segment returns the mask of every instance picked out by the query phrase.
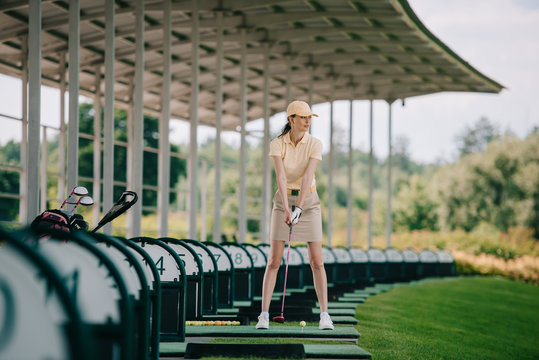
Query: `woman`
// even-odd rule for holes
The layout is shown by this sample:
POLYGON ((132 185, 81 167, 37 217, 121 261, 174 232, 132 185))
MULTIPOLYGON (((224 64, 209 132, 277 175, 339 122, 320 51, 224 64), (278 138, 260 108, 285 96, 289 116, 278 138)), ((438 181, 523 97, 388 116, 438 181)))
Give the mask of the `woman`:
POLYGON ((270 240, 270 252, 264 277, 262 296, 262 310, 256 329, 269 329, 269 309, 278 271, 282 260, 285 242, 288 238, 289 226, 293 226, 294 240, 307 242, 309 257, 313 275, 314 284, 321 312, 319 325, 320 329, 334 329, 333 324, 327 310, 327 279, 322 257, 322 232, 320 200, 316 191, 315 171, 322 154, 322 145, 320 141, 308 134, 311 118, 318 115, 312 113, 308 104, 302 101, 294 101, 287 106, 287 123, 278 137, 270 142, 270 155, 273 159, 278 186, 278 190, 273 199, 273 207, 271 219, 270 240))

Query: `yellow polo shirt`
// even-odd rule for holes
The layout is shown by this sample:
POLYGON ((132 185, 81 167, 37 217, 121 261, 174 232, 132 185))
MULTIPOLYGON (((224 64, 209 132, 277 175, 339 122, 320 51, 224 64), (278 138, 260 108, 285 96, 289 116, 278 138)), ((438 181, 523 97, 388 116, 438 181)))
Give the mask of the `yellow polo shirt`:
MULTIPOLYGON (((290 132, 283 136, 273 139, 270 143, 270 149, 269 156, 281 156, 283 163, 285 172, 287 179, 287 187, 290 189, 301 189, 302 179, 308 164, 310 158, 314 158, 320 160, 322 159, 322 144, 320 140, 306 133, 296 146, 293 143, 290 139, 290 132)), ((317 184, 314 176, 312 185, 317 184)))

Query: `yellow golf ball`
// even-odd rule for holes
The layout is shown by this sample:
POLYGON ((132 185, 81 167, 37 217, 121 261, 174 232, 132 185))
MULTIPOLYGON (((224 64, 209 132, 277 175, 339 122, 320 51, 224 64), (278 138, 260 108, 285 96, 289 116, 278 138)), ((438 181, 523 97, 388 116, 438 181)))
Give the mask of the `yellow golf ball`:
POLYGON ((305 321, 301 321, 300 324, 301 327, 305 327, 306 326, 306 322, 305 321))

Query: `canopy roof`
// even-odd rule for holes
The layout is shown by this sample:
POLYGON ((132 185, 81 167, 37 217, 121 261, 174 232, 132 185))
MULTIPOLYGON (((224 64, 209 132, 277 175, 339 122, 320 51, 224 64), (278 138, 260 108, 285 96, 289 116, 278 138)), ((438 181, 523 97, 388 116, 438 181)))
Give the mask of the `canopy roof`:
MULTIPOLYGON (((420 21, 405 0, 362 0, 356 1, 334 0, 204 0, 199 2, 200 18, 200 123, 211 125, 215 122, 216 55, 217 12, 223 12, 224 36, 224 79, 223 128, 234 130, 239 123, 240 103, 240 29, 247 28, 248 96, 248 121, 263 117, 264 49, 269 45, 270 63, 270 109, 272 113, 284 110, 287 102, 287 79, 291 79, 291 98, 307 100, 311 76, 313 103, 342 99, 383 99, 388 101, 444 91, 499 93, 503 87, 468 64, 432 34, 420 21)), ((172 57, 171 113, 174 118, 189 119, 192 71, 191 64, 191 1, 173 1, 172 26, 173 30, 172 57)), ((80 88, 82 94, 91 95, 95 92, 95 73, 99 67, 104 74, 105 23, 104 0, 83 0, 81 4, 80 44, 81 50, 80 88)), ((146 112, 156 115, 160 113, 163 64, 163 5, 161 0, 147 0, 145 10, 145 46, 144 103, 146 112)), ((43 0, 42 65, 43 83, 58 88, 60 79, 60 58, 68 53, 68 1, 43 0)), ((116 0, 116 71, 115 95, 118 107, 130 102, 135 60, 135 0, 116 0)), ((17 77, 22 75, 22 49, 28 29, 28 1, 12 0, 0 4, 0 72, 17 77)))

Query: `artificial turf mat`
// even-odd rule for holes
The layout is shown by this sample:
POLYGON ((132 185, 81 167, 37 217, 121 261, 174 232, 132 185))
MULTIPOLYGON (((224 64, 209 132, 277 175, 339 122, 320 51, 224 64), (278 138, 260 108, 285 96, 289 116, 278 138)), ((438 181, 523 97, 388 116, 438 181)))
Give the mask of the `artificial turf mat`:
POLYGON ((186 326, 186 337, 250 337, 254 338, 259 337, 265 338, 266 337, 281 338, 285 337, 304 338, 341 339, 346 339, 352 341, 356 341, 360 336, 359 332, 353 327, 349 326, 337 327, 333 330, 320 330, 316 327, 310 326, 303 328, 296 326, 270 326, 270 328, 265 330, 256 330, 254 326, 186 326))
POLYGON ((307 358, 337 359, 369 359, 373 356, 371 354, 360 347, 353 345, 331 345, 305 344, 304 347, 307 358))
POLYGON ((239 309, 237 308, 221 308, 217 310, 218 314, 225 314, 223 315, 230 314, 237 314, 239 313, 239 309))
POLYGON ((347 324, 354 325, 358 323, 358 321, 355 317, 351 316, 331 316, 331 318, 334 324, 347 324))
MULTIPOLYGON (((342 309, 330 309, 329 313, 332 317, 335 316, 355 316, 355 306, 354 308, 342 309)), ((320 314, 320 309, 318 308, 313 308, 312 311, 313 314, 320 314)))
POLYGON ((245 344, 217 343, 183 343, 173 342, 173 343, 160 343, 160 357, 173 357, 198 358, 204 356, 250 357, 250 356, 274 358, 311 358, 334 359, 370 359, 372 355, 360 347, 352 345, 300 344, 245 344))
POLYGON ((362 297, 340 297, 337 302, 341 304, 346 303, 357 304, 355 305, 360 304, 365 302, 366 298, 362 297))
MULTIPOLYGON (((359 300, 357 303, 349 302, 328 302, 328 309, 355 309, 359 303, 359 300)), ((316 302, 316 306, 319 306, 318 302, 317 304, 316 302)), ((331 312, 331 311, 332 310, 328 311, 331 312)))

